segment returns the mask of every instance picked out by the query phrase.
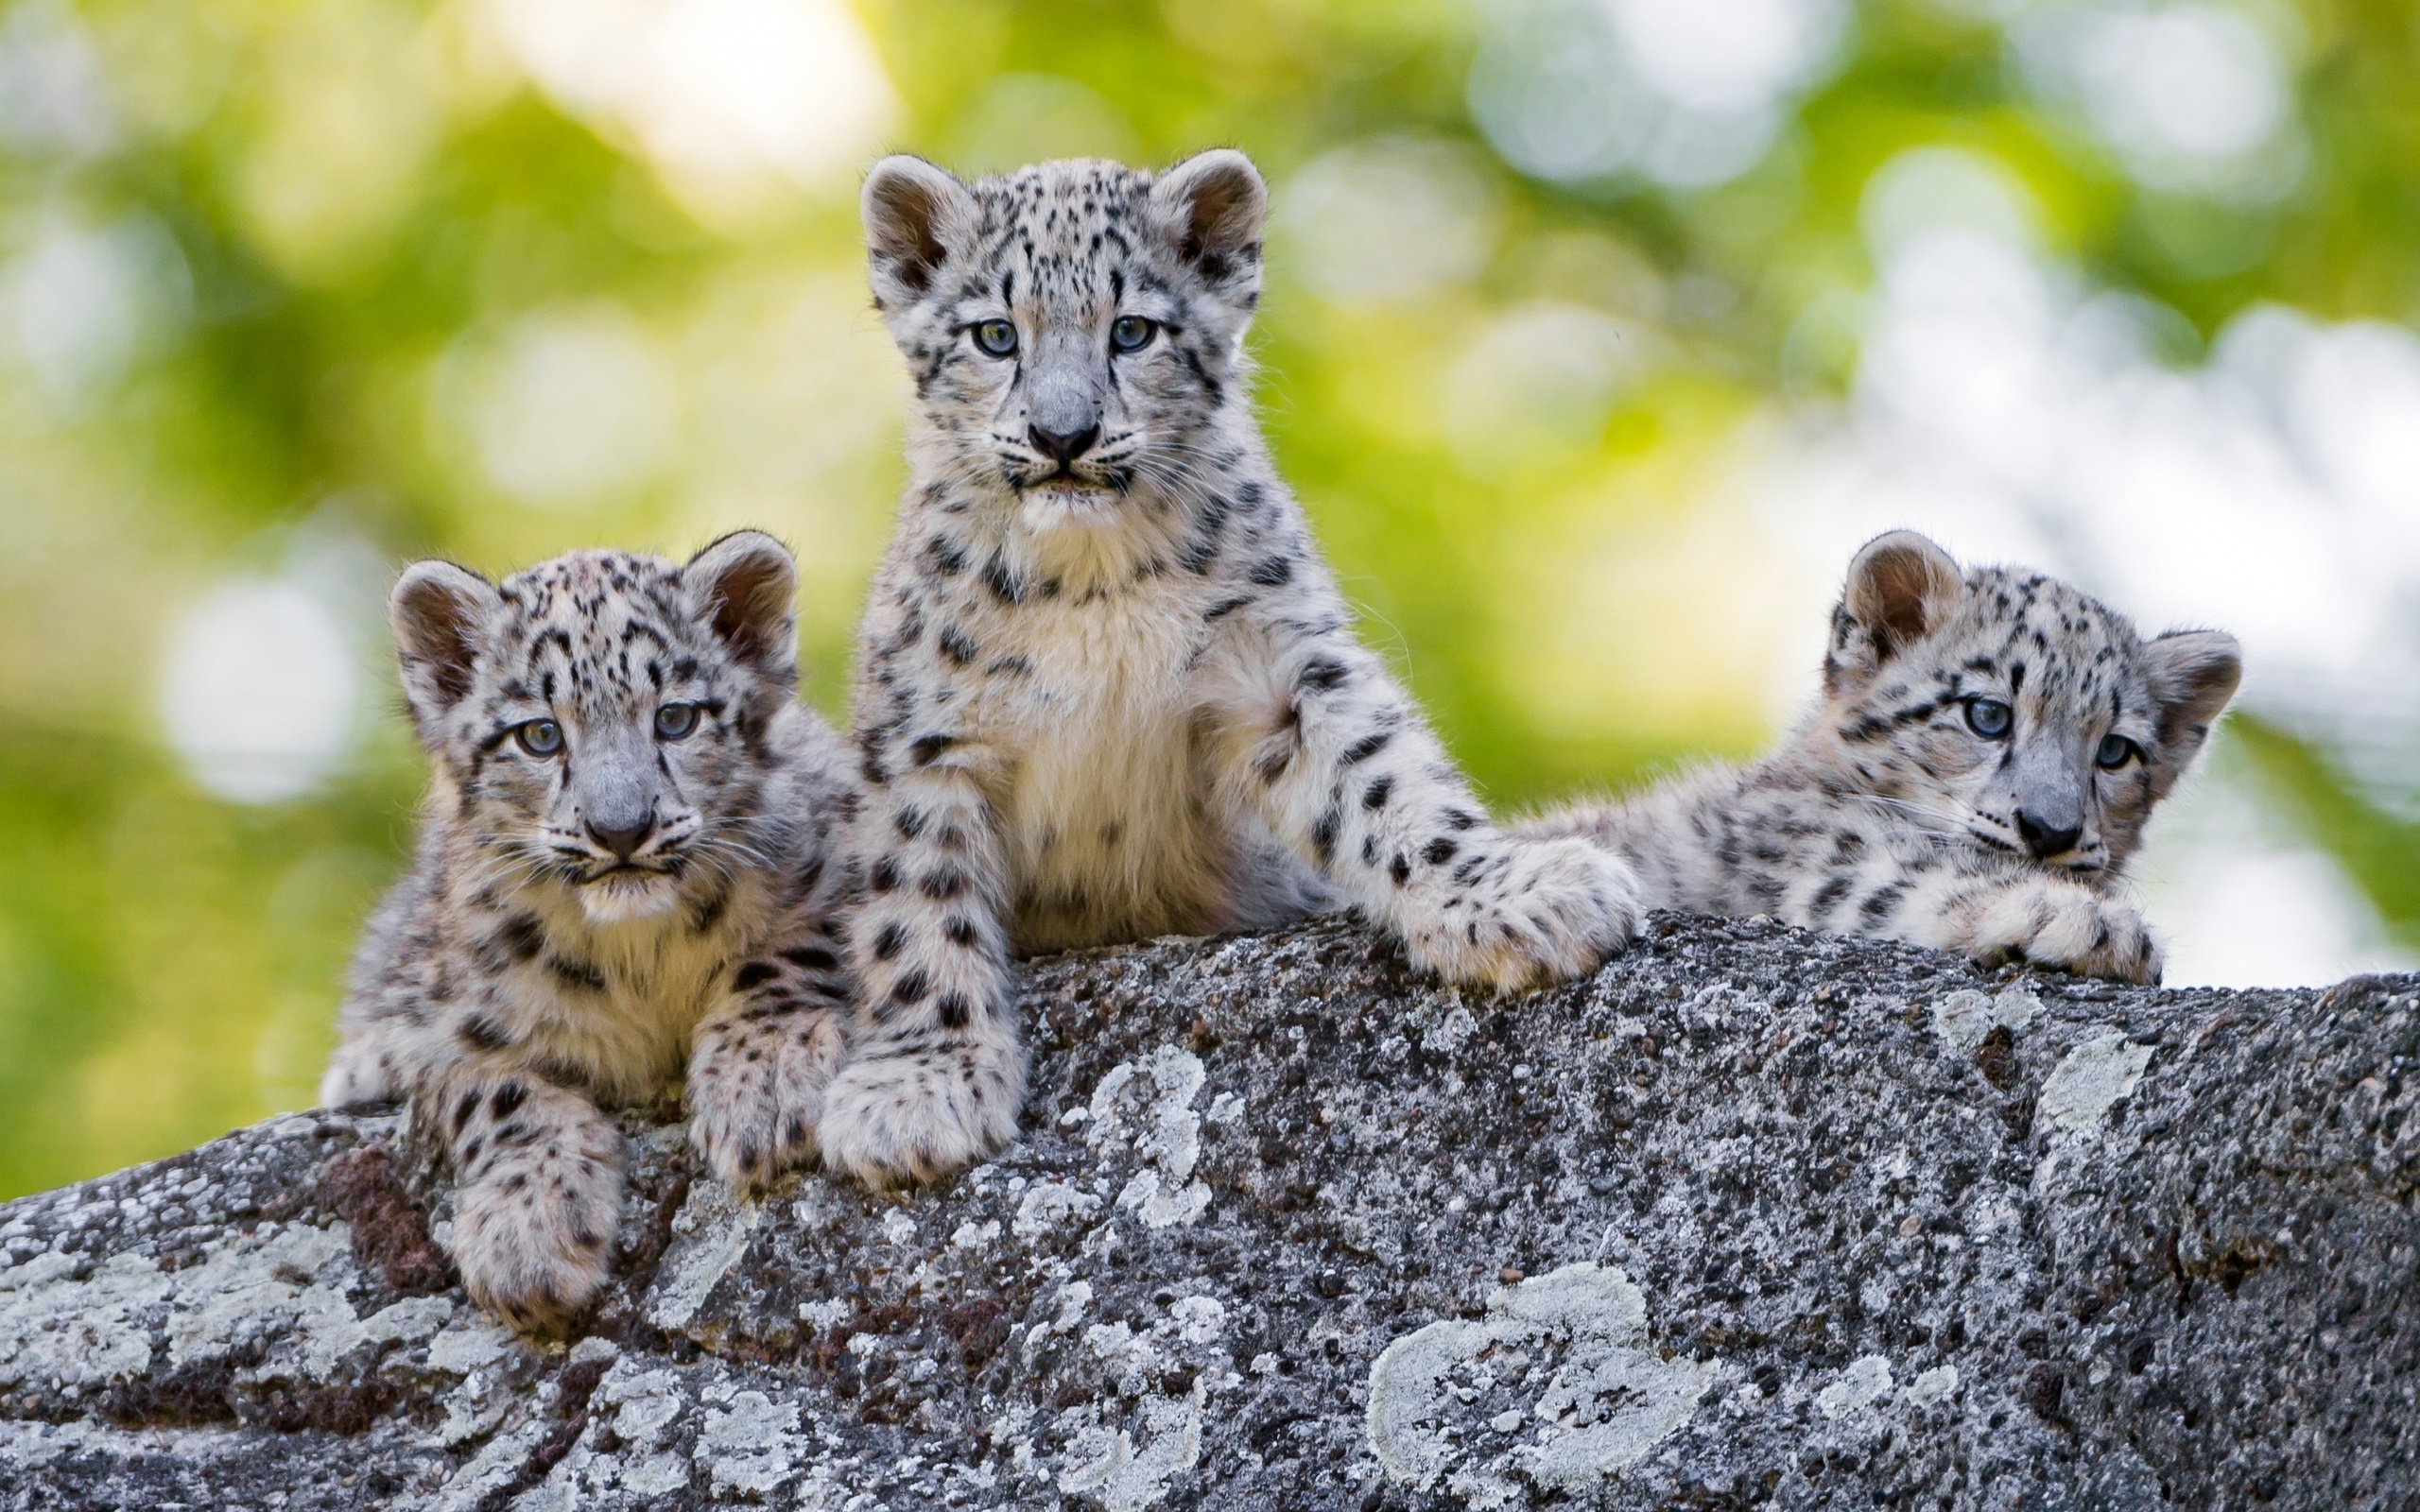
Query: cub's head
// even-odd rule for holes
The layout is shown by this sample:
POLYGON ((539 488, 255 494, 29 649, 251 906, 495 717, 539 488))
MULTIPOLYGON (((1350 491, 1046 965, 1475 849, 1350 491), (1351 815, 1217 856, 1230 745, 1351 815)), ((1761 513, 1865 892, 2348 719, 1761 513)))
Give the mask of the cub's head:
POLYGON ((1872 541, 1852 562, 1824 667, 1825 704, 1817 732, 1853 773, 1853 786, 1894 802, 1913 821, 1938 833, 2024 857, 2088 883, 2113 876, 2136 849, 2152 807, 2174 787, 2237 688, 2241 669, 2237 641, 2221 631, 2175 631, 2143 641, 2125 617, 2059 579, 1997 567, 1962 571, 1935 542, 1903 530, 1872 541))
POLYGON ((1258 296, 1266 190, 1253 163, 1235 150, 1211 150, 1157 176, 1098 160, 1053 161, 969 184, 916 157, 893 156, 873 169, 861 196, 874 301, 908 360, 920 401, 921 443, 950 479, 1021 505, 1032 524, 1101 523, 1135 490, 1181 492, 1215 416, 1240 397, 1243 335, 1258 296))
POLYGON ((719 540, 686 564, 606 550, 571 552, 496 583, 449 561, 423 560, 405 571, 389 598, 406 694, 420 737, 438 765, 438 818, 497 860, 500 884, 567 887, 597 923, 661 915, 692 890, 706 892, 752 853, 769 722, 794 696, 793 566, 788 551, 769 536, 744 531, 719 540))

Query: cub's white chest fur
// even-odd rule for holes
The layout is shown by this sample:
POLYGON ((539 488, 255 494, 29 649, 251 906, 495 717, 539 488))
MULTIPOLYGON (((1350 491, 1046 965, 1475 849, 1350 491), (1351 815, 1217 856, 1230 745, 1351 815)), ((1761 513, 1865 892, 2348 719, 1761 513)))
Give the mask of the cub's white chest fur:
POLYGON ((993 796, 1001 815, 1021 948, 1048 949, 1152 933, 1213 927, 1224 859, 1232 847, 1210 813, 1194 747, 1197 710, 1190 668, 1205 636, 1201 617, 1167 595, 1134 593, 1027 610, 1011 642, 1031 669, 991 699, 987 732, 1006 757, 993 796))
POLYGON ((762 936, 769 909, 766 888, 751 880, 735 886, 716 927, 699 932, 678 908, 655 919, 597 925, 579 916, 576 904, 548 920, 549 950, 523 968, 533 989, 524 994, 518 1038, 549 1057, 580 1070, 593 1087, 611 1100, 643 1098, 679 1075, 693 1032, 747 939, 762 936))

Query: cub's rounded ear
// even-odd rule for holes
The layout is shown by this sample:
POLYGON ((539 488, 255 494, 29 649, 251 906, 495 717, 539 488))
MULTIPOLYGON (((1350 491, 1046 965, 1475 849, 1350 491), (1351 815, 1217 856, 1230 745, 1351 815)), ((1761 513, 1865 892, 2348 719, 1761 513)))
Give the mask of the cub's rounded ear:
POLYGON ((697 554, 682 570, 682 583, 695 612, 741 661, 762 674, 786 684, 795 680, 796 637, 794 616, 796 576, 793 556, 779 541, 762 531, 743 530, 723 536, 697 554))
POLYGON ((861 214, 869 249, 870 276, 877 308, 887 310, 913 302, 929 289, 933 278, 954 247, 961 245, 976 217, 975 200, 966 186, 946 169, 915 156, 901 154, 883 159, 870 173, 861 191, 861 214))
POLYGON ((404 690, 418 722, 427 729, 471 692, 475 661, 483 646, 485 622, 502 600, 494 585, 482 576, 449 561, 431 558, 414 563, 401 575, 389 595, 389 616, 398 646, 404 690))
POLYGON ((1179 254, 1215 283, 1256 282, 1268 197, 1263 179, 1249 159, 1237 150, 1218 147, 1187 158, 1158 177, 1150 191, 1152 208, 1179 254))
POLYGON ((1962 593, 1963 577, 1957 564, 1942 547, 1919 533, 1901 530, 1879 536, 1861 549, 1850 566, 1844 600, 1852 615, 1875 637, 1878 652, 1884 660, 1941 627, 1954 610, 1962 593))
POLYGON ((2142 652, 2158 720, 2157 749, 2154 759, 2154 785, 2163 796, 2188 766, 2238 689, 2241 676, 2240 647, 2234 636, 2218 630, 2169 631, 2144 644, 2142 652))
POLYGON ((1842 599, 1835 611, 1833 636, 1824 674, 1827 693, 1837 696, 1862 682, 1910 644, 1942 627, 1953 613, 1963 592, 1963 577, 1956 562, 1936 543, 1917 532, 1902 530, 1880 535, 1862 547, 1850 565, 1842 599))

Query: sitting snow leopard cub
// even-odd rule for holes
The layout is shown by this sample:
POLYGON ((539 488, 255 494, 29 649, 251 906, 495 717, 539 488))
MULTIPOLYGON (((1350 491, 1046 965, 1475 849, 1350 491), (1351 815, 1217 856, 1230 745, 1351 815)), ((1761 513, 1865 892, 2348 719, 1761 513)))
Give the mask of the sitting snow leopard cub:
POLYGON ((1872 541, 1853 561, 1824 664, 1823 698, 1773 756, 1754 767, 1695 773, 1625 802, 1564 811, 1519 826, 1524 834, 1591 836, 1631 860, 1651 905, 1731 915, 1769 914, 1799 925, 1903 939, 1991 960, 2014 958, 2144 984, 2160 980, 2162 951, 2135 910, 2111 893, 2152 813, 2196 756, 2240 678, 2237 642, 2220 631, 2181 631, 2141 641, 2126 618, 2058 579, 1990 566, 1964 572, 1932 541, 1903 530, 1872 541))
POLYGON ((389 601, 408 706, 434 767, 415 866, 371 919, 320 1095, 326 1106, 398 1095, 409 1099, 413 1135, 444 1156, 460 1182, 451 1248, 472 1297, 524 1327, 547 1328, 581 1307, 604 1280, 621 1197, 618 1135, 601 1107, 654 1101, 685 1074, 692 1142, 720 1177, 746 1185, 813 1159, 823 1087, 842 1054, 850 993, 838 937, 826 922, 845 887, 836 841, 856 801, 845 747, 795 696, 792 559, 770 537, 747 531, 719 540, 686 565, 616 552, 574 552, 494 583, 452 563, 424 560, 404 573, 389 601))
POLYGON ((1514 839, 1496 828, 1379 658, 1363 646, 1299 507, 1274 472, 1251 409, 1243 335, 1258 296, 1265 187, 1248 159, 1219 149, 1156 176, 1101 161, 1053 162, 969 184, 913 157, 885 160, 862 191, 874 301, 908 361, 917 394, 904 506, 860 634, 856 715, 869 798, 852 844, 868 889, 851 941, 864 993, 853 1058, 829 1089, 821 1143, 826 1160, 875 1181, 940 1174, 995 1148, 1013 1135, 1025 1074, 1011 1010, 1010 954, 1259 926, 1350 902, 1401 936, 1415 963, 1455 981, 1506 988, 1588 972, 1630 937, 1637 913, 1626 867, 1584 842, 1514 839))

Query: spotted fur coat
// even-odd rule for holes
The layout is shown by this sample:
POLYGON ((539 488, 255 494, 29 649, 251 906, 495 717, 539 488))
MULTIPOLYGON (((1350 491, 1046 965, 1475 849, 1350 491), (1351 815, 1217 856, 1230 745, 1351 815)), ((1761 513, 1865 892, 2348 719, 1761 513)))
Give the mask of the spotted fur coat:
POLYGON ((2143 639, 2124 616, 2065 581, 1998 566, 1964 571, 1931 541, 1904 530, 1880 537, 1858 553, 1835 612, 1821 699, 1774 755, 1754 766, 1696 772, 1626 802, 1583 805, 1522 824, 1526 835, 1591 837, 1632 863, 1651 905, 1732 915, 1768 914, 1803 926, 1905 939, 1993 960, 2021 959, 2124 981, 2157 982, 2163 949, 2119 885, 2155 805, 2173 790, 2238 686, 2238 644, 2223 632, 2191 629, 2143 639))
POLYGON ((1009 964, 1015 954, 1260 925, 1346 905, 1402 938, 1414 962, 1453 981, 1506 989, 1588 971, 1630 936, 1637 910, 1628 868, 1609 851, 1570 839, 1520 839, 1494 824, 1388 667, 1355 635, 1351 614, 1262 441, 1251 408, 1243 335, 1258 297, 1265 188, 1241 154, 1214 150, 1157 176, 1101 162, 1054 162, 970 184, 914 158, 880 163, 863 191, 873 293, 915 383, 908 490, 861 630, 854 717, 868 800, 852 841, 868 890, 851 942, 864 991, 858 1048, 829 1091, 822 1142, 828 1160, 876 1181, 950 1170, 1010 1139, 1024 1088, 1009 964))
POLYGON ((620 1149, 608 1107, 658 1102, 685 1079, 691 1140, 722 1179, 751 1185, 814 1159, 824 1087, 844 1051, 850 991, 835 919, 847 888, 836 841, 857 799, 844 746, 795 696, 792 559, 770 537, 747 532, 721 540, 686 565, 615 552, 575 552, 494 583, 449 562, 421 562, 403 575, 390 600, 409 708, 433 766, 415 865, 373 916, 359 951, 320 1098, 327 1105, 405 1097, 413 1132, 458 1177, 451 1248, 470 1295, 522 1325, 545 1329, 579 1310, 604 1280, 621 1196, 620 1149))

